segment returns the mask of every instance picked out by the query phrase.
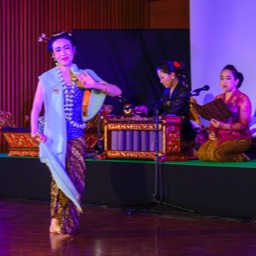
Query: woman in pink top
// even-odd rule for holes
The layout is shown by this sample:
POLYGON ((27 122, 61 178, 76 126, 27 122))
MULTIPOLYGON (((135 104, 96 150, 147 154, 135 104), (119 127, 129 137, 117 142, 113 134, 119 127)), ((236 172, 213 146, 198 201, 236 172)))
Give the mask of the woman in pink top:
POLYGON ((224 121, 219 121, 215 119, 210 119, 210 129, 209 138, 199 149, 198 154, 198 158, 203 161, 226 162, 236 162, 245 161, 247 157, 243 154, 251 145, 252 141, 249 126, 251 115, 251 102, 247 95, 243 93, 238 89, 241 85, 243 80, 243 75, 232 65, 226 65, 222 70, 220 76, 220 83, 224 93, 221 94, 215 97, 215 99, 221 98, 226 104, 229 109, 232 113, 232 117, 224 121))

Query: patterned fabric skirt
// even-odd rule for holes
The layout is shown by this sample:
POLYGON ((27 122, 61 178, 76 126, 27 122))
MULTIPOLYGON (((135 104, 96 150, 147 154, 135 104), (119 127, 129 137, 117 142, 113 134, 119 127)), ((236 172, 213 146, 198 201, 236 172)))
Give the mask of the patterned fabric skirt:
MULTIPOLYGON (((51 218, 55 218, 59 220, 62 234, 73 234, 77 231, 79 224, 79 213, 76 208, 73 202, 57 187, 56 183, 52 178, 51 187, 51 218)), ((85 141, 84 137, 81 137, 70 140, 67 142, 66 165, 66 170, 70 179, 76 188, 78 192, 80 197, 80 202, 83 195, 85 186, 85 173, 86 169, 85 160, 85 141)))
POLYGON ((219 145, 218 140, 208 140, 199 148, 198 153, 198 158, 203 161, 222 162, 241 162, 246 160, 246 157, 242 154, 251 147, 251 139, 237 139, 235 140, 229 140, 225 141, 220 144, 219 145))

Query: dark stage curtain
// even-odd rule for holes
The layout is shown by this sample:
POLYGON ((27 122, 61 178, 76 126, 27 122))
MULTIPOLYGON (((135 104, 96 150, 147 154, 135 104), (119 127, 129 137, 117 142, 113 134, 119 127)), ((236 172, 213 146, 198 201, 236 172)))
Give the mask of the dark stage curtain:
MULTIPOLYGON (((156 73, 156 67, 164 60, 179 60, 185 62, 185 74, 190 84, 190 60, 189 33, 189 29, 126 29, 107 29, 103 30, 73 30, 73 34, 77 41, 78 45, 77 47, 76 62, 79 68, 84 69, 86 68, 93 69, 101 78, 110 83, 118 85, 122 90, 122 95, 127 101, 133 105, 147 104, 159 100, 162 94, 164 88, 160 83, 156 73)), ((113 98, 107 97, 106 104, 110 104, 114 106, 113 114, 121 114, 123 104, 113 98)))

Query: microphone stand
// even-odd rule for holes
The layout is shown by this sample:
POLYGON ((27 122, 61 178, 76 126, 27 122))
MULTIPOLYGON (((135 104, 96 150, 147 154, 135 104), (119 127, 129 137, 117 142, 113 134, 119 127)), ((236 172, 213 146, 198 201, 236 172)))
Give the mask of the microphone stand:
POLYGON ((159 101, 161 102, 151 103, 151 105, 153 104, 155 105, 154 109, 156 126, 155 135, 155 159, 154 180, 154 193, 153 193, 151 202, 148 203, 136 209, 129 212, 130 215, 138 213, 142 211, 144 211, 144 212, 153 208, 154 209, 162 205, 193 213, 196 211, 189 209, 172 204, 162 201, 163 194, 162 196, 163 187, 162 189, 163 183, 161 177, 162 177, 161 166, 159 158, 159 108, 164 101, 159 101), (161 196, 159 191, 159 189, 160 190, 161 188, 161 196), (159 183, 160 185, 160 189, 159 188, 159 183))
MULTIPOLYGON (((154 102, 147 105, 154 105, 154 110, 156 126, 155 135, 155 159, 154 180, 154 193, 153 193, 151 202, 148 203, 136 209, 129 212, 127 213, 130 215, 138 213, 144 211, 144 212, 153 208, 154 209, 161 205, 170 207, 185 211, 192 213, 195 213, 195 210, 190 209, 169 203, 164 202, 163 199, 163 188, 162 175, 161 166, 159 158, 159 109, 161 105, 165 102, 167 102, 172 101, 169 99, 167 100, 163 100, 156 102, 154 102), (161 188, 161 196, 159 191, 161 188), (159 190, 159 186, 160 184, 160 188, 159 190)), ((181 99, 188 98, 192 96, 198 96, 201 91, 197 89, 182 96, 174 99, 181 99)))

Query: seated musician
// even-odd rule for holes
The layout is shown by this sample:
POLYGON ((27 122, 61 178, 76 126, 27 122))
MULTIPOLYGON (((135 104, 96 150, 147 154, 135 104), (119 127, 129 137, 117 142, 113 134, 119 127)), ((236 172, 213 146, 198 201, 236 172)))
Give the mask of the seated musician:
POLYGON ((216 119, 210 119, 210 131, 209 138, 199 149, 198 154, 198 158, 203 161, 226 162, 238 162, 247 160, 247 156, 243 153, 250 148, 252 141, 249 125, 251 117, 251 103, 249 97, 238 89, 240 87, 243 80, 243 75, 232 65, 227 65, 222 70, 220 76, 220 83, 224 93, 221 94, 215 97, 216 99, 220 98, 224 101, 231 112, 233 116, 224 121, 219 121, 216 119))
MULTIPOLYGON (((184 153, 190 154, 194 144, 195 135, 195 131, 192 126, 190 120, 190 90, 186 87, 185 76, 182 74, 184 69, 184 64, 180 62, 176 61, 164 61, 156 70, 161 84, 165 87, 162 98, 163 102, 162 106, 160 109, 160 114, 164 116, 167 115, 171 115, 182 116, 181 131, 181 148, 184 153)), ((145 106, 139 106, 134 109, 135 113, 140 114, 149 114, 150 110, 145 106)))

